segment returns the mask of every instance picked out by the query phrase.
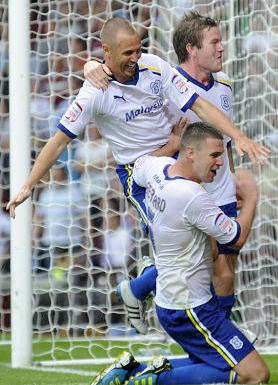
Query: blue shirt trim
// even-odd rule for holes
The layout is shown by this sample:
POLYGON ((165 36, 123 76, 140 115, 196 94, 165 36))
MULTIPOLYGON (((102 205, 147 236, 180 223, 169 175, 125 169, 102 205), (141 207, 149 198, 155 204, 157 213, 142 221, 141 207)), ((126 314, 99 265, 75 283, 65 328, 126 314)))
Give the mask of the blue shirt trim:
POLYGON ((76 138, 78 136, 76 135, 71 132, 65 127, 60 123, 57 125, 57 129, 58 128, 63 132, 69 137, 72 139, 76 138))
POLYGON ((178 72, 192 83, 201 88, 205 90, 206 91, 210 90, 213 87, 215 79, 214 78, 212 74, 210 74, 210 80, 208 85, 204 85, 204 84, 198 81, 189 75, 185 70, 178 66, 176 68, 178 72))
POLYGON ((184 177, 178 176, 174 177, 170 177, 168 173, 168 170, 171 165, 172 164, 169 164, 165 166, 163 170, 163 173, 165 177, 165 180, 175 180, 180 179, 185 180, 189 180, 189 179, 184 177))
POLYGON ((121 82, 117 81, 114 77, 110 77, 112 78, 108 80, 110 81, 113 81, 119 83, 119 84, 128 85, 136 85, 138 83, 139 77, 139 67, 137 63, 136 62, 135 74, 134 78, 131 80, 125 82, 121 82))
POLYGON ((194 93, 187 103, 181 108, 181 111, 186 112, 194 103, 199 96, 197 93, 194 93))
POLYGON ((231 245, 235 244, 238 240, 240 236, 241 232, 241 228, 240 224, 236 221, 235 220, 237 227, 237 232, 233 240, 226 244, 227 245, 231 245))

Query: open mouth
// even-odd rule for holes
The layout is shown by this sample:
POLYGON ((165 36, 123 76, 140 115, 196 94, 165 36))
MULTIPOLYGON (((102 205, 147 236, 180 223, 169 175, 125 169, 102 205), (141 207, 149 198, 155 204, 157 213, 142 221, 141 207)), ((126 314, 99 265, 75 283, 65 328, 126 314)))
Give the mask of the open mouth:
POLYGON ((131 65, 130 64, 126 64, 125 67, 130 70, 134 70, 135 68, 135 64, 131 65))

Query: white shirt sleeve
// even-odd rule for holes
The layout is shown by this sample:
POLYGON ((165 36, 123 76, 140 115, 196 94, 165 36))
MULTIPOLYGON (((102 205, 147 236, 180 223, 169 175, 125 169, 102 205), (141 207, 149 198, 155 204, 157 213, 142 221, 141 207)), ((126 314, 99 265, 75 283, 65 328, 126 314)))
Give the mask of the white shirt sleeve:
POLYGON ((179 72, 175 69, 171 67, 168 63, 161 59, 160 58, 161 62, 162 76, 163 76, 162 87, 165 97, 168 99, 182 111, 185 112, 190 109, 193 104, 198 97, 199 96, 196 92, 191 86, 187 79, 181 76, 179 72))
POLYGON ((204 189, 204 191, 194 195, 193 199, 189 203, 186 208, 184 213, 184 217, 191 223, 201 230, 215 239, 221 244, 234 244, 238 239, 240 235, 240 226, 237 222, 226 215, 213 201, 207 192, 204 189))
POLYGON ((70 137, 73 138, 77 137, 84 129, 88 123, 92 120, 93 116, 93 106, 96 100, 96 96, 99 90, 91 86, 89 82, 85 81, 76 98, 69 107, 65 113, 62 117, 57 127, 70 137))
POLYGON ((158 158, 154 156, 145 155, 137 159, 134 164, 133 171, 133 179, 139 186, 147 188, 148 172, 153 164, 154 160, 158 158))

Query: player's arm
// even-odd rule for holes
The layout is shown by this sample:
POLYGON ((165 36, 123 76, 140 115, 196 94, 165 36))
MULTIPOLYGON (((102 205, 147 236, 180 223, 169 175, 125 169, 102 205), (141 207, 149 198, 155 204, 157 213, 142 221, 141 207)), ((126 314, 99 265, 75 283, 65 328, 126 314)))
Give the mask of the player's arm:
POLYGON ((231 141, 230 140, 227 144, 227 153, 229 164, 230 169, 231 173, 235 174, 234 162, 233 158, 232 147, 231 141))
POLYGON ((251 172, 247 170, 240 170, 237 177, 237 187, 238 193, 242 201, 242 208, 236 220, 234 220, 226 215, 213 201, 209 194, 204 190, 193 191, 191 200, 187 199, 187 206, 185 207, 184 216, 188 221, 211 237, 215 239, 221 244, 226 244, 233 248, 240 249, 245 243, 250 232, 251 227, 255 214, 258 197, 258 189, 254 178, 251 172))
POLYGON ((110 70, 108 66, 99 62, 94 59, 87 62, 84 67, 84 75, 87 80, 94 86, 99 89, 106 90, 108 87, 108 80, 109 76, 112 76, 112 72, 110 70))
POLYGON ((31 172, 28 178, 24 184, 20 192, 13 197, 9 202, 6 209, 10 211, 10 215, 13 219, 15 216, 15 209, 19 204, 23 203, 26 199, 30 197, 32 189, 49 170, 63 151, 67 145, 72 139, 63 132, 59 130, 49 140, 43 148, 35 162, 31 172))
POLYGON ((238 216, 236 219, 237 223, 239 223, 241 230, 240 235, 237 241, 233 246, 235 246, 240 249, 245 243, 250 232, 253 220, 255 216, 256 208, 259 195, 258 187, 254 177, 250 171, 246 169, 239 169, 236 174, 236 180, 237 194, 241 200, 241 208, 238 216))
POLYGON ((180 149, 180 143, 181 137, 184 131, 190 123, 189 119, 185 116, 181 119, 173 126, 171 134, 169 140, 164 146, 157 150, 151 153, 150 155, 155 156, 167 156, 171 157, 178 153, 180 149))
POLYGON ((253 163, 262 163, 264 159, 270 155, 270 150, 258 143, 256 143, 250 139, 243 133, 228 119, 226 115, 215 106, 202 98, 198 97, 194 102, 191 107, 191 108, 198 116, 201 120, 213 126, 226 135, 232 138, 235 142, 235 146, 239 155, 242 156, 247 153, 253 163))

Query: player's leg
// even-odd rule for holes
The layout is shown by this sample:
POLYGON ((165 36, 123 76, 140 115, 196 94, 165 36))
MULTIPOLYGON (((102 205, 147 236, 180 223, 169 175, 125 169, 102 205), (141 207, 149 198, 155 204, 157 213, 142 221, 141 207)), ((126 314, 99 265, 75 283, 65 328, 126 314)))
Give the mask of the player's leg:
MULTIPOLYGON (((217 252, 214 253, 214 262, 213 281, 215 293, 218 299, 220 305, 226 313, 227 318, 230 318, 231 310, 236 300, 234 292, 234 288, 235 270, 237 259, 239 252, 225 245, 221 245, 216 242, 214 248, 217 247, 217 252)), ((237 214, 237 206, 236 202, 234 202, 220 207, 225 214, 232 218, 236 218, 237 214)))
MULTIPOLYGON (((211 383, 211 375, 215 375, 212 382, 223 382, 236 381, 234 372, 238 373, 241 378, 250 383, 256 378, 260 378, 267 379, 268 371, 262 360, 257 361, 259 367, 262 368, 262 377, 258 377, 258 371, 254 377, 250 376, 250 371, 245 371, 246 367, 238 366, 251 352, 256 351, 254 347, 241 331, 228 319, 225 316, 225 312, 219 307, 217 299, 213 297, 209 302, 193 309, 177 310, 163 309, 157 305, 157 312, 160 323, 166 331, 183 349, 189 353, 191 357, 195 357, 206 365, 199 366, 199 373, 195 371, 198 364, 188 367, 184 373, 187 373, 191 381, 196 376, 201 374, 203 383, 211 383), (224 381, 221 377, 223 373, 230 374, 229 381, 224 381), (217 369, 214 372, 211 368, 217 369)), ((258 357, 258 354, 254 354, 249 357, 258 357)))
POLYGON ((186 383, 189 384, 216 383, 236 383, 236 373, 232 371, 223 371, 213 367, 205 363, 199 364, 188 364, 183 366, 173 367, 171 358, 170 361, 164 357, 156 357, 151 364, 142 372, 138 374, 133 378, 130 378, 126 385, 144 385, 148 384, 157 385, 182 385, 186 383))
POLYGON ((270 378, 270 374, 269 369, 266 364, 256 350, 255 350, 250 353, 235 366, 235 370, 238 375, 237 380, 238 383, 249 383, 253 384, 264 383, 268 383, 270 378))
POLYGON ((238 256, 237 254, 228 253, 229 251, 227 249, 225 254, 221 253, 214 259, 213 272, 213 281, 215 293, 220 305, 226 313, 227 318, 230 318, 232 308, 236 301, 236 297, 234 293, 235 269, 238 256))
MULTIPOLYGON (((140 303, 155 289, 157 275, 157 271, 154 265, 154 260, 152 261, 148 256, 147 263, 141 268, 144 270, 140 276, 135 279, 129 281, 125 280, 118 286, 117 291, 119 297, 126 307, 131 325, 141 334, 146 334, 148 327, 144 317, 144 304, 140 303)), ((144 202, 145 198, 145 189, 137 185, 134 181, 132 176, 133 172, 133 165, 119 165, 116 169, 118 175, 123 186, 125 195, 130 203, 135 207, 141 219, 144 231, 148 234, 148 223, 145 204, 144 202)))
MULTIPOLYGON (((213 276, 213 282, 214 286, 212 290, 216 296, 219 304, 226 313, 226 318, 230 318, 233 305, 236 301, 236 297, 234 293, 235 272, 239 251, 233 249, 225 245, 221 245, 214 241, 212 241, 214 253, 213 276)), ((235 218, 237 213, 236 201, 234 203, 219 207, 230 217, 235 218)), ((257 336, 251 331, 240 327, 240 329, 253 344, 257 340, 257 336)))

